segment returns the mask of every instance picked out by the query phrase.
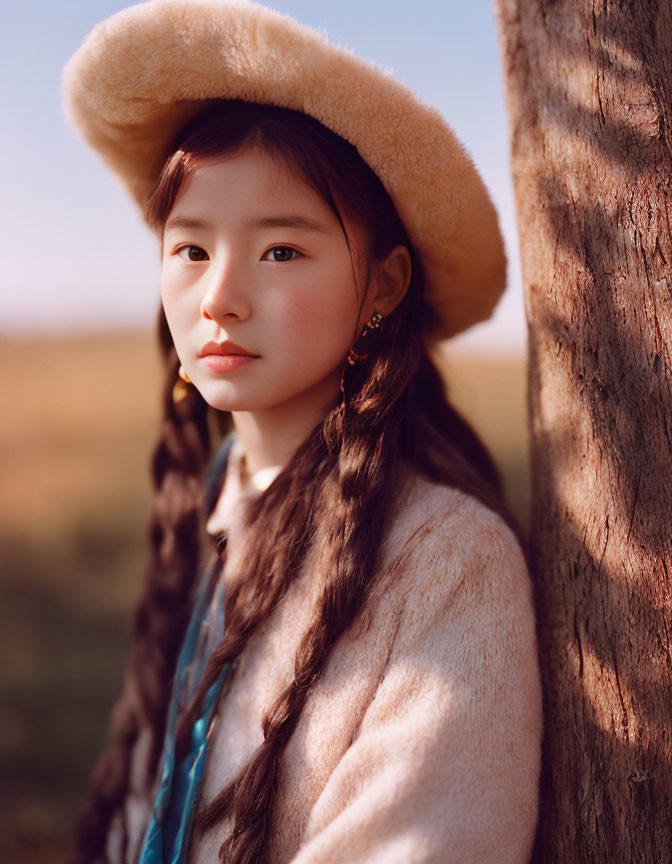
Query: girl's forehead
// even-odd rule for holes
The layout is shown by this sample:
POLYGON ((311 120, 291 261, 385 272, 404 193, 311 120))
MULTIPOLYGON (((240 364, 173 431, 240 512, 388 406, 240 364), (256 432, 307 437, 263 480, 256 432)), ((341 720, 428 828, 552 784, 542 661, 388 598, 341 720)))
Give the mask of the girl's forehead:
POLYGON ((289 196, 315 206, 331 209, 314 187, 310 185, 303 176, 283 159, 257 147, 249 147, 239 152, 221 156, 199 157, 194 160, 194 165, 180 191, 180 196, 191 190, 191 195, 202 194, 209 189, 222 187, 228 191, 230 198, 238 191, 254 192, 259 199, 275 199, 284 200, 289 196))
POLYGON ((318 191, 283 159, 258 147, 248 147, 243 150, 232 154, 196 158, 178 193, 166 223, 165 230, 169 230, 176 218, 201 218, 205 215, 212 220, 234 219, 239 223, 265 223, 271 226, 274 219, 293 217, 294 227, 326 233, 342 231, 336 214, 318 191))

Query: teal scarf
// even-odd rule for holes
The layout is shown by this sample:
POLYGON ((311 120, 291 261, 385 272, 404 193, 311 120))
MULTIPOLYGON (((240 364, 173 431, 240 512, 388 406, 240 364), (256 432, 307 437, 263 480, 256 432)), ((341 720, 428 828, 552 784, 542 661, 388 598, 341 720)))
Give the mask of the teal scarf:
MULTIPOLYGON (((201 714, 193 726, 190 748, 180 763, 176 766, 175 746, 176 727, 180 709, 187 703, 201 679, 209 655, 203 649, 202 626, 206 618, 211 599, 212 568, 205 568, 200 580, 196 598, 179 657, 169 705, 166 730, 160 765, 161 780, 141 850, 139 864, 184 864, 189 844, 195 807, 202 777, 211 724, 221 690, 229 671, 230 663, 225 664, 218 679, 208 690, 203 702, 201 714)), ((222 477, 232 440, 228 438, 214 458, 209 470, 206 486, 222 477)), ((217 598, 216 634, 220 639, 224 632, 223 609, 223 590, 220 585, 220 594, 217 598)))

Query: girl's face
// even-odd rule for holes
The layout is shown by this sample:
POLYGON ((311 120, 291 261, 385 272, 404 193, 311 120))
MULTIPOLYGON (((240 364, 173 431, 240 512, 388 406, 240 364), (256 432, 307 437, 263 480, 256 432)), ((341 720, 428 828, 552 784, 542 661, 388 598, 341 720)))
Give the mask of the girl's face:
POLYGON ((234 156, 201 162, 183 183, 165 225, 162 256, 161 297, 177 353, 193 384, 212 408, 229 411, 264 411, 307 398, 326 407, 337 398, 342 369, 357 326, 365 264, 356 228, 343 217, 353 251, 352 261, 337 217, 319 195, 264 152, 249 148, 234 156))

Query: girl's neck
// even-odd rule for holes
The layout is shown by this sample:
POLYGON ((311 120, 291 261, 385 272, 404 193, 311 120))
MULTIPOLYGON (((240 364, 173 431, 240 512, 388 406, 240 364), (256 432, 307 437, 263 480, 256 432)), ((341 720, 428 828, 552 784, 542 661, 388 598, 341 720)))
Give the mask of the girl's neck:
POLYGON ((206 526, 210 534, 230 533, 235 543, 236 535, 243 532, 239 504, 245 499, 250 499, 266 489, 288 463, 296 449, 306 440, 315 427, 337 403, 335 394, 340 392, 340 374, 329 388, 316 389, 266 411, 231 411, 237 437, 229 453, 226 474, 217 502, 206 526))
POLYGON ((246 471, 252 476, 265 469, 282 469, 287 465, 295 451, 308 437, 318 423, 324 419, 336 403, 333 386, 327 389, 322 387, 318 393, 305 392, 290 401, 263 411, 233 411, 232 416, 240 450, 244 455, 246 471))

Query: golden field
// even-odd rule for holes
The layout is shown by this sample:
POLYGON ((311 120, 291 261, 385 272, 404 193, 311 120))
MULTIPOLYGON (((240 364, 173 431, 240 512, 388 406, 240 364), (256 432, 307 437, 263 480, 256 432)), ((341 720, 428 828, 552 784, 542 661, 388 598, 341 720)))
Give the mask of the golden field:
MULTIPOLYGON (((149 456, 157 427, 160 368, 151 333, 129 333, 75 338, 0 342, 2 417, 0 424, 0 585, 0 647, 4 661, 0 675, 0 777, 0 856, 4 862, 60 861, 62 845, 83 797, 88 771, 105 738, 107 716, 120 685, 131 610, 138 593, 146 556, 146 523, 150 501, 149 456)), ((500 465, 510 500, 524 525, 527 520, 527 453, 524 362, 520 359, 493 359, 448 352, 444 364, 452 400, 477 429, 500 465)))

